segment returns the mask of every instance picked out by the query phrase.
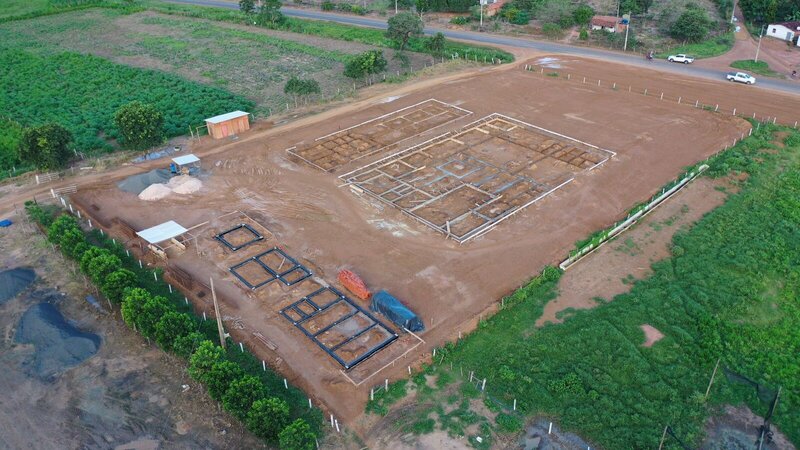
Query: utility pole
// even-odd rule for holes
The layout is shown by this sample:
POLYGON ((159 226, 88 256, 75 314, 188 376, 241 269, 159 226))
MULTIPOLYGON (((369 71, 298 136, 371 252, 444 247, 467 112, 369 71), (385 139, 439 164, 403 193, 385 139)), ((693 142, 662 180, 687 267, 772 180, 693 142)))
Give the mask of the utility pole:
POLYGON ((761 26, 763 27, 762 28, 760 33, 759 38, 756 55, 755 56, 754 62, 758 62, 758 58, 760 50, 761 41, 763 37, 764 31, 766 24, 761 26))
POLYGON ((734 0, 733 3, 731 18, 730 23, 734 23, 735 13, 736 4, 736 0, 734 0))
POLYGON ((480 26, 479 28, 482 32, 483 28, 483 7, 487 0, 479 0, 480 8, 480 26))
POLYGON ((716 375, 721 358, 718 358, 710 380, 704 398, 707 399, 709 394, 716 375))
POLYGON ((214 287, 213 278, 210 278, 210 289, 211 287, 213 301, 218 329, 221 348, 225 349, 226 345, 224 329, 217 298, 214 287))
POLYGON ((629 29, 631 25, 632 17, 628 19, 628 24, 627 22, 625 33, 625 37, 623 51, 625 51, 627 50, 627 46, 629 29))
POLYGON ((395 0, 395 13, 397 16, 398 12, 398 0, 395 0))

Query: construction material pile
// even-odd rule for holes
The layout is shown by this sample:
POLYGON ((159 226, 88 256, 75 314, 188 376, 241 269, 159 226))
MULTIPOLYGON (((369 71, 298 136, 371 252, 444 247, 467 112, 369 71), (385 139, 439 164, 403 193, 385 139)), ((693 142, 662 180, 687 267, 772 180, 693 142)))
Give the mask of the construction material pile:
POLYGON ((152 184, 145 189, 139 194, 139 199, 147 201, 156 201, 165 198, 174 193, 184 195, 192 194, 198 191, 202 188, 202 183, 199 179, 186 175, 181 175, 172 178, 165 184, 160 183, 152 184))

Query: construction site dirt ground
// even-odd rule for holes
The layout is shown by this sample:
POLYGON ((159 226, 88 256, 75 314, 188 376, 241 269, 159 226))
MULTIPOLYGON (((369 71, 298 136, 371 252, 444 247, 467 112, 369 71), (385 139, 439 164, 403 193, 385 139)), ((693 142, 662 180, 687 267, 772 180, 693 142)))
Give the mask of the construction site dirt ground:
MULTIPOLYGON (((197 154, 214 154, 203 159, 203 190, 191 196, 173 195, 157 202, 145 202, 116 188, 114 176, 92 186, 82 186, 72 200, 88 206, 86 212, 109 226, 112 236, 128 241, 111 219, 120 218, 139 230, 173 219, 192 231, 187 251, 168 250, 170 263, 193 276, 197 289, 189 294, 199 310, 212 314, 209 296, 195 296, 213 276, 229 332, 313 397, 346 424, 356 426, 372 386, 407 374, 407 367, 429 357, 431 350, 474 328, 480 317, 494 310, 501 299, 549 264, 557 264, 578 240, 617 221, 633 205, 649 198, 682 172, 685 167, 709 157, 749 131, 750 124, 741 119, 652 98, 525 72, 520 65, 502 70, 485 71, 400 95, 389 95, 365 108, 347 107, 340 115, 326 114, 304 126, 262 135, 243 135, 239 143, 205 141, 196 147, 197 154), (591 171, 577 173, 572 181, 519 212, 479 238, 462 245, 402 214, 399 210, 346 188, 337 176, 388 155, 380 151, 328 173, 287 154, 286 149, 312 143, 315 139, 432 98, 473 113, 456 121, 415 136, 399 147, 406 148, 496 112, 617 153, 613 158, 591 171), (373 291, 383 288, 402 300, 425 321, 424 345, 405 334, 345 375, 340 365, 279 313, 285 306, 327 283, 339 288, 335 281, 338 270, 346 268, 358 273, 373 291), (229 272, 229 267, 277 245, 314 275, 292 287, 276 281, 251 291, 229 272), (268 239, 236 252, 227 251, 212 235, 245 221, 261 228, 268 239)), ((603 70, 596 62, 565 62, 571 70, 603 70)), ((366 302, 353 300, 366 310, 366 302)))

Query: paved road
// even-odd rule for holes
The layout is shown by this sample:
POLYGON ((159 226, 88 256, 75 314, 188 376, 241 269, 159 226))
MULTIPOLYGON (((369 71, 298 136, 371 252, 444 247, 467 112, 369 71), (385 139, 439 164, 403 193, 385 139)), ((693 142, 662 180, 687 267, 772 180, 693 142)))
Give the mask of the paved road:
MULTIPOLYGON (((545 41, 511 37, 487 33, 479 33, 426 27, 425 34, 441 32, 448 38, 488 45, 498 45, 529 49, 545 52, 599 59, 673 73, 708 79, 724 81, 724 73, 714 69, 670 63, 663 61, 648 62, 641 56, 590 48, 579 47, 545 41)), ((345 24, 382 29, 387 29, 387 24, 385 20, 380 19, 330 13, 312 10, 288 8, 284 7, 282 11, 285 15, 294 17, 335 22, 345 24)), ((751 88, 765 88, 800 95, 800 83, 789 81, 758 77, 758 83, 751 88)), ((165 0, 171 2, 234 9, 239 9, 236 3, 217 0, 165 0)))

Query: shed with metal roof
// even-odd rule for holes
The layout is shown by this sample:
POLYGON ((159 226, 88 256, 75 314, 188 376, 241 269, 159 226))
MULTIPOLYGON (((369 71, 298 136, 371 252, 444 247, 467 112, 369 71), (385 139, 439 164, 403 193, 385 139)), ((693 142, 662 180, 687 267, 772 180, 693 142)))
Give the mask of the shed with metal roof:
POLYGON ((220 139, 241 133, 250 129, 249 118, 250 113, 241 111, 232 112, 212 117, 205 120, 209 135, 216 139, 220 139))

